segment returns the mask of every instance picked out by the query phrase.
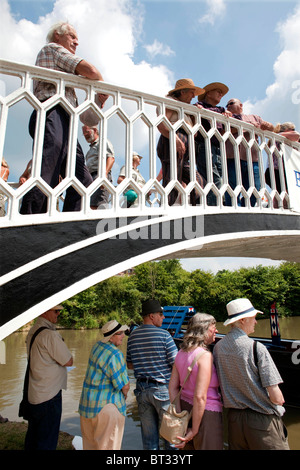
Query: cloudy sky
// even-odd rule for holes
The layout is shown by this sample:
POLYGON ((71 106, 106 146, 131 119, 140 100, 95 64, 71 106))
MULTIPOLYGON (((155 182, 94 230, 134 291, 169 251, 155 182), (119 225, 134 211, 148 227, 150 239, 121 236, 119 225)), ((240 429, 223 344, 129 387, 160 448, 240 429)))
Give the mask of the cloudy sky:
MULTIPOLYGON (((44 44, 47 31, 52 24, 61 20, 68 20, 76 28, 79 38, 78 55, 95 64, 101 72, 106 82, 144 91, 164 97, 179 78, 192 78, 199 87, 214 81, 220 81, 227 84, 230 90, 221 103, 225 104, 230 97, 237 97, 245 103, 246 112, 257 114, 272 123, 293 121, 300 130, 300 2, 289 0, 173 0, 11 0, 0 0, 0 54, 2 58, 28 64, 34 64, 37 53, 44 44)), ((27 160, 27 154, 23 161, 16 163, 10 179, 16 181, 27 160)), ((226 266, 232 268, 248 264, 248 260, 226 260, 226 266)), ((207 260, 189 261, 189 267, 206 269, 207 260)), ((11 161, 15 158, 16 152, 13 147, 5 149, 7 159, 11 161)), ((218 259, 215 264, 209 259, 209 269, 216 270, 221 266, 218 259)), ((30 138, 25 145, 31 146, 30 138)))

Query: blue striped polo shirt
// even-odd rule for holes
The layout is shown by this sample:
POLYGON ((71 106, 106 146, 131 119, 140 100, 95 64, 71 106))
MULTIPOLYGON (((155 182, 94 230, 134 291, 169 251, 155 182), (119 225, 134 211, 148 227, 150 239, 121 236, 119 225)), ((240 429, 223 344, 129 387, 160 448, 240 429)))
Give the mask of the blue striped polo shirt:
POLYGON ((153 325, 142 325, 131 332, 129 337, 127 347, 127 362, 133 363, 134 374, 137 379, 141 377, 148 377, 161 383, 168 384, 176 355, 178 351, 174 341, 170 334, 166 331, 153 325))

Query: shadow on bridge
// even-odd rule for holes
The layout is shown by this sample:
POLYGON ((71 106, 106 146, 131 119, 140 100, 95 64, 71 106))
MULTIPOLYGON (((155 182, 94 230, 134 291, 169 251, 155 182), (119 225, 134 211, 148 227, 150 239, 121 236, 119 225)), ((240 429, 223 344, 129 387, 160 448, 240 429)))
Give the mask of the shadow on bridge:
POLYGON ((227 256, 265 258, 300 262, 300 215, 287 212, 280 215, 269 212, 216 212, 187 216, 179 209, 173 216, 115 217, 108 219, 81 220, 65 222, 2 228, 1 285, 0 297, 1 309, 0 340, 4 338, 54 305, 67 299, 87 288, 122 271, 147 261, 168 258, 217 257, 227 256))

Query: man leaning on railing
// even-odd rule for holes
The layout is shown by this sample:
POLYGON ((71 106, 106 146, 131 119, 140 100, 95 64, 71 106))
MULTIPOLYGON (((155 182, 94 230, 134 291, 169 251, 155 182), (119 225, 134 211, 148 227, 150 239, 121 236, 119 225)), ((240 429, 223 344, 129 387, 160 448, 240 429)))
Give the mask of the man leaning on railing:
MULTIPOLYGON (((103 81, 103 77, 96 67, 74 54, 78 45, 78 38, 75 29, 67 23, 61 22, 52 26, 47 36, 47 44, 42 48, 37 57, 36 64, 38 66, 83 76, 90 79, 103 81)), ((70 116, 59 103, 47 112, 46 119, 41 170, 41 178, 53 188, 59 183, 59 176, 65 177, 66 162, 68 147, 70 116)), ((47 211, 47 198, 39 188, 35 187, 24 196, 20 212, 26 214, 43 213, 47 211)), ((84 154, 78 141, 77 143, 75 176, 86 188, 93 180, 84 162, 84 154)), ((56 94, 56 88, 54 84, 41 81, 34 81, 34 95, 42 102, 56 94)), ((67 189, 63 211, 78 211, 81 207, 81 197, 72 186, 67 189)), ((66 98, 75 108, 78 104, 74 89, 66 86, 65 94, 66 98)), ((32 112, 29 125, 30 135, 34 138, 36 119, 36 111, 32 112)), ((107 95, 98 94, 102 107, 107 98, 107 95)))

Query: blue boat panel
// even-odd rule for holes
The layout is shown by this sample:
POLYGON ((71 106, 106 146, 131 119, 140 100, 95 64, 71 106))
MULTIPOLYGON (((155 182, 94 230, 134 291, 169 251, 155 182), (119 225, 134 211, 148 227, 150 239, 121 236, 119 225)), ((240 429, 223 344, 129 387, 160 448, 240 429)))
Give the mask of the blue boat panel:
POLYGON ((186 327, 190 319, 197 311, 191 306, 167 306, 163 308, 164 319, 162 324, 162 328, 168 330, 172 336, 176 339, 178 338, 182 338, 186 327))

